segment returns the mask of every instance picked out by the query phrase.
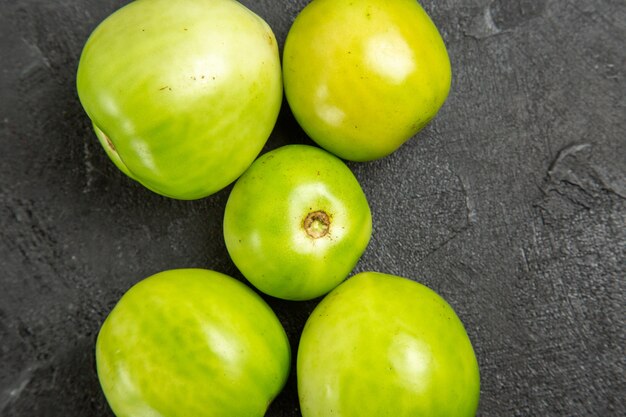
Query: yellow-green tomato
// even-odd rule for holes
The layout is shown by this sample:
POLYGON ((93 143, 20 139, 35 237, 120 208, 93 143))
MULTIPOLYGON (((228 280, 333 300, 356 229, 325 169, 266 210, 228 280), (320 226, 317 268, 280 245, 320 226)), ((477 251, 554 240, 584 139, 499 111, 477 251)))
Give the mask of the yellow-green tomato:
POLYGON ((467 417, 475 415, 479 398, 479 371, 474 351, 463 325, 449 304, 429 288, 408 279, 380 273, 367 272, 355 275, 326 296, 309 317, 300 340, 297 361, 298 390, 303 417, 326 417, 330 416, 353 417, 467 417))
POLYGON ((224 219, 224 237, 229 254, 243 275, 259 290, 275 297, 292 300, 305 300, 320 296, 331 290, 348 276, 368 245, 372 228, 371 214, 366 197, 353 173, 340 159, 321 149, 305 145, 288 145, 269 152, 257 159, 235 184, 226 205, 224 219))
POLYGON ((285 385, 290 365, 290 348, 284 329, 270 307, 246 285, 230 277, 213 271, 198 269, 180 269, 162 272, 141 281, 124 294, 103 324, 97 338, 96 349, 97 372, 104 393, 114 413, 119 417, 262 417, 270 403, 285 385))
POLYGON ((100 142, 117 167, 130 177, 159 194, 180 199, 197 199, 214 193, 234 181, 257 157, 268 138, 277 118, 282 98, 281 71, 277 43, 271 28, 258 16, 234 0, 136 0, 115 12, 101 23, 90 36, 82 52, 77 73, 77 87, 80 100, 93 125, 100 142))
POLYGON ((283 57, 283 72, 285 93, 296 119, 309 136, 322 147, 345 159, 357 161, 366 161, 381 158, 391 153, 419 131, 434 117, 446 99, 450 87, 451 77, 450 63, 444 43, 436 27, 416 0, 312 0, 297 17, 287 36, 283 57))

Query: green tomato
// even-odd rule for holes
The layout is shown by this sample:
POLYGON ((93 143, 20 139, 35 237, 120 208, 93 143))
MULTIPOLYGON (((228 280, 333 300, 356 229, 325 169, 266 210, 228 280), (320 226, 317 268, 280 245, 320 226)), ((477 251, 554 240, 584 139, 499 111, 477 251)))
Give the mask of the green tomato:
POLYGON ((357 180, 347 166, 338 158, 318 148, 304 145, 288 145, 269 152, 257 159, 235 185, 226 204, 224 219, 224 238, 231 258, 245 277, 262 292, 280 298, 292 300, 305 300, 320 296, 331 290, 347 277, 368 245, 372 228, 371 214, 367 200, 357 180))
POLYGON ((234 0, 137 0, 118 10, 99 25, 90 36, 82 52, 77 73, 77 87, 80 100, 104 148, 117 167, 130 177, 159 194, 180 199, 196 199, 215 193, 235 180, 259 154, 276 122, 282 99, 281 71, 277 43, 270 27, 259 17, 234 0))
POLYGON ((451 75, 450 63, 444 43, 436 27, 416 0, 312 0, 296 18, 287 36, 283 56, 283 71, 285 94, 296 119, 309 136, 322 147, 345 159, 357 161, 366 161, 381 158, 391 153, 419 131, 434 117, 446 99, 450 87, 451 75))
POLYGON ((220 417, 263 416, 269 404, 285 385, 290 365, 290 347, 284 329, 271 309, 259 296, 243 283, 217 272, 199 269, 182 269, 161 272, 138 283, 123 296, 103 324, 98 336, 96 346, 97 373, 104 393, 114 413, 119 417, 157 416, 162 417, 220 417))
POLYGON ((473 349, 462 323, 447 302, 427 287, 410 280, 390 275, 368 272, 356 275, 335 289, 314 310, 306 324, 301 337, 297 360, 298 389, 303 417, 326 417, 331 416, 354 417, 432 417, 436 416, 463 417, 475 415, 479 398, 479 370, 473 349))

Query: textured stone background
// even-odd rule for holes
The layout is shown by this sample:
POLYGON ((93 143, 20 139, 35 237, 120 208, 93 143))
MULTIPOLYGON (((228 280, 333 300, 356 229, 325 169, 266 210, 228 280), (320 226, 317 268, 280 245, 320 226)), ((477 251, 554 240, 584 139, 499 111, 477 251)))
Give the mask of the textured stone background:
MULTIPOLYGON (((626 3, 622 0, 422 0, 449 46, 454 75, 450 97, 434 122, 393 155, 374 163, 350 164, 370 200, 374 218, 374 236, 357 269, 392 273, 416 279, 435 289, 451 303, 465 324, 476 349, 482 375, 481 416, 625 416, 626 310, 626 3)), ((117 171, 100 148, 78 101, 74 81, 78 57, 89 32, 126 0, 0 0, 0 338, 0 416, 112 416, 98 385, 93 358, 94 340, 101 322, 125 290, 140 279, 164 269, 180 267, 211 268, 241 278, 228 256, 221 235, 221 220, 229 189, 195 203, 169 200, 148 192, 117 171)), ((282 45, 291 22, 307 1, 243 1, 270 23, 282 45)), ((269 300, 287 329, 295 351, 300 330, 316 302, 296 303, 269 300)), ((309 143, 285 106, 266 150, 292 142, 309 143)), ((300 416, 293 372, 287 386, 268 411, 267 416, 300 416)))

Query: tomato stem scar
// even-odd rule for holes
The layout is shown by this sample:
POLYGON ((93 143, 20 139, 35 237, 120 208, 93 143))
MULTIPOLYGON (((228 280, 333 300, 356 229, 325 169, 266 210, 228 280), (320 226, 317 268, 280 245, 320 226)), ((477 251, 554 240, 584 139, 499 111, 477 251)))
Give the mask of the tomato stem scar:
POLYGON ((330 224, 331 223, 330 218, 326 212, 319 210, 308 213, 303 222, 303 227, 309 237, 316 239, 326 236, 329 232, 330 224))
POLYGON ((112 152, 117 153, 116 149, 113 143, 109 137, 105 134, 103 132, 103 135, 105 139, 106 143, 112 152))

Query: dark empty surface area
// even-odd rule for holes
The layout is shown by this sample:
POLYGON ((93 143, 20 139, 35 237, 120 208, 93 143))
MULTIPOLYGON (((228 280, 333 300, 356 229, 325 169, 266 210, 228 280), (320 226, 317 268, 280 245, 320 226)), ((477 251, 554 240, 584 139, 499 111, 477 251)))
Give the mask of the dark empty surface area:
MULTIPOLYGON (((348 164, 363 186, 372 208, 374 230, 370 244, 356 271, 373 270, 409 277, 430 286, 448 300, 463 321, 476 350, 481 372, 480 416, 622 416, 626 414, 626 319, 626 2, 610 0, 422 0, 423 5, 438 26, 447 45, 453 68, 451 95, 434 121, 395 153, 377 162, 348 164)), ((230 187, 201 201, 176 201, 155 195, 118 172, 101 149, 76 96, 75 75, 81 48, 96 24, 127 2, 120 0, 0 0, 0 335, 0 416, 95 417, 113 416, 98 385, 93 353, 98 327, 119 298, 132 284, 160 270, 183 267, 209 268, 243 279, 229 258, 222 237, 222 215, 230 187)), ((289 26, 306 1, 243 1, 270 23, 282 48, 289 26)), ((295 354, 301 328, 318 300, 299 303, 266 298, 286 328, 295 354)), ((285 105, 265 151, 289 143, 310 143, 285 105)), ((293 368, 287 387, 269 409, 267 416, 300 416, 293 368)))

